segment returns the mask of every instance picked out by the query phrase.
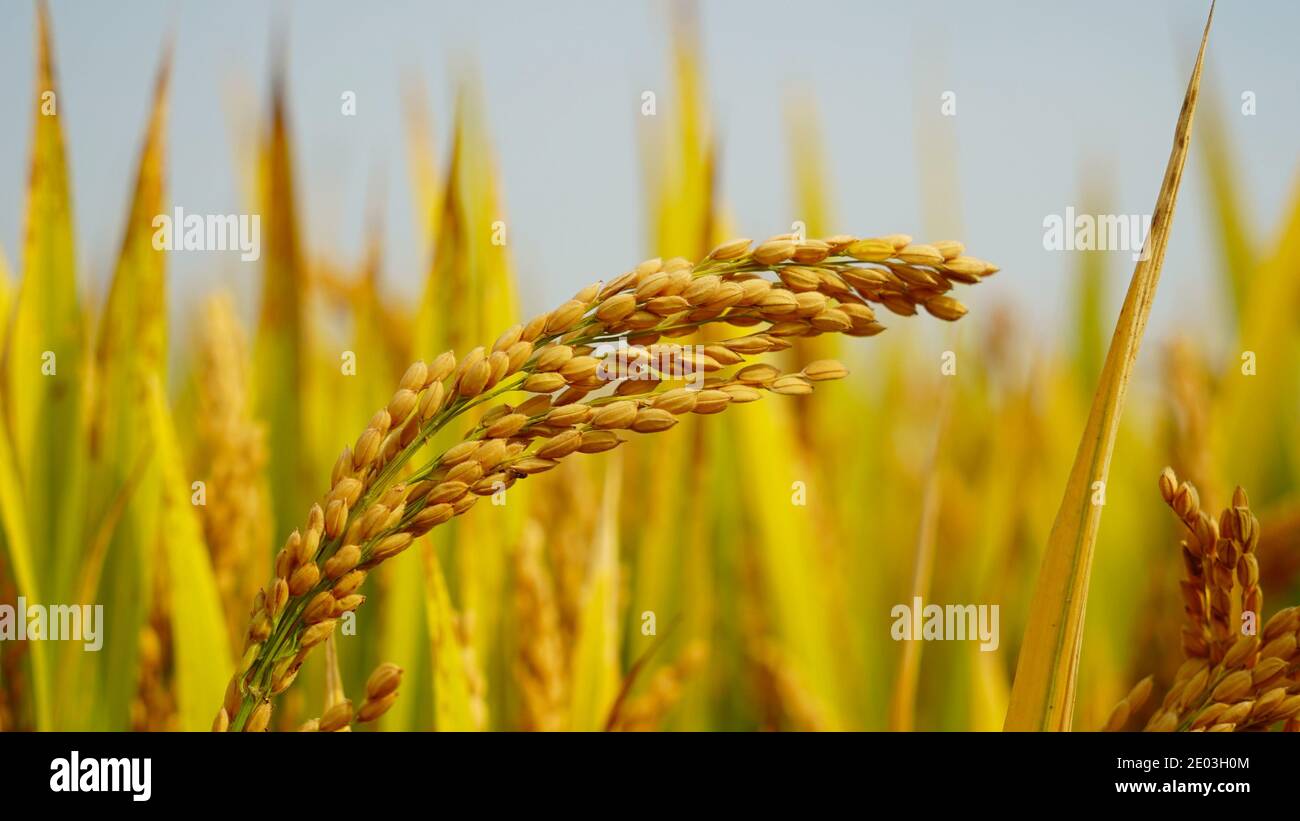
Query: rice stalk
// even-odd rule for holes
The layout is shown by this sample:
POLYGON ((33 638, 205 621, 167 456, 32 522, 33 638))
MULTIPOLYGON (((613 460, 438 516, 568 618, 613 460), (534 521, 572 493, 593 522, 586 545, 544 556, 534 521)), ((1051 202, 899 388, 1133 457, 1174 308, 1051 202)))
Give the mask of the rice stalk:
POLYGON ((284 66, 280 65, 274 78, 270 122, 260 141, 257 170, 257 209, 262 219, 262 288, 254 349, 255 362, 253 396, 257 417, 266 424, 269 486, 271 490, 273 533, 286 531, 304 503, 304 442, 308 419, 303 409, 313 392, 307 360, 309 320, 305 308, 312 289, 301 245, 295 195, 295 179, 287 111, 284 66))
MULTIPOLYGON (((915 557, 911 587, 911 600, 929 600, 937 542, 938 518, 942 497, 939 472, 937 466, 941 453, 943 433, 947 425, 954 392, 950 389, 942 392, 941 403, 937 414, 934 437, 923 471, 925 478, 919 525, 917 529, 915 557)), ((916 691, 920 672, 922 641, 907 641, 902 644, 902 655, 889 706, 889 730, 894 731, 910 731, 914 728, 916 691)))

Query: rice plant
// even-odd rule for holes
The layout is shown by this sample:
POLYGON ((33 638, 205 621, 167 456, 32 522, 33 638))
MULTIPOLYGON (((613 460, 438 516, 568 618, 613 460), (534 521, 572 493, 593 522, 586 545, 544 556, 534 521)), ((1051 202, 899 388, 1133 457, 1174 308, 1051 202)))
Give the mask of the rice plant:
MULTIPOLYGON (((678 8, 671 24, 670 92, 643 134, 645 242, 645 259, 531 318, 519 312, 534 284, 487 229, 507 214, 495 147, 520 135, 490 133, 478 87, 459 83, 444 136, 419 85, 402 89, 413 216, 428 254, 415 300, 388 291, 382 210, 371 209, 359 259, 329 253, 308 233, 298 186, 304 171, 281 54, 266 110, 239 161, 249 171, 248 208, 261 216, 253 311, 218 287, 202 298, 185 334, 168 327, 169 253, 156 247, 157 217, 174 213, 167 196, 173 57, 161 56, 110 279, 102 294, 86 287, 74 238, 74 198, 63 136, 65 108, 42 112, 43 94, 59 90, 49 13, 38 3, 28 209, 14 276, 0 260, 0 606, 0 730, 609 730, 1071 729, 1220 731, 1298 728, 1297 608, 1265 611, 1262 590, 1292 602, 1300 579, 1295 299, 1300 242, 1300 196, 1291 196, 1274 241, 1247 212, 1221 113, 1201 93, 1210 24, 1195 60, 1147 241, 1117 315, 1108 315, 1102 258, 1082 256, 1071 326, 1043 344, 985 287, 963 291, 999 271, 952 238, 919 243, 906 234, 837 235, 826 118, 802 96, 788 110, 792 206, 806 228, 756 242, 739 238, 721 171, 726 145, 749 137, 715 128, 698 21, 678 8), (1270 363, 1246 381, 1193 337, 1147 340, 1143 357, 1168 365, 1154 382, 1137 369, 1188 155, 1202 140, 1227 306, 1221 318, 1233 345, 1270 363), (937 602, 987 602, 999 608, 998 642, 928 642, 891 636, 891 612, 937 602), (56 605, 102 605, 101 650, 34 635, 19 602, 53 613, 56 605), (944 346, 962 370, 937 372, 911 315, 944 321, 944 346), (340 349, 365 365, 341 373, 340 349)), ((927 184, 926 212, 950 214, 956 197, 927 184)))

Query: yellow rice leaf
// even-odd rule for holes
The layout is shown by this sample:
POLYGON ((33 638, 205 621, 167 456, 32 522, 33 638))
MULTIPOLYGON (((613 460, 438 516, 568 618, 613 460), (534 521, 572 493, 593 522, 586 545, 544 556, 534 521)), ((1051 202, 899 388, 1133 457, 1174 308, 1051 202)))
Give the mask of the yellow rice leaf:
POLYGON ((302 454, 304 430, 303 397, 308 387, 303 306, 309 287, 299 243, 292 161, 283 80, 280 76, 275 84, 271 125, 262 149, 259 177, 261 256, 263 268, 262 298, 255 348, 256 369, 254 394, 258 416, 267 422, 267 447, 275 539, 281 539, 291 531, 308 505, 307 492, 313 481, 304 471, 302 454))
MULTIPOLYGON (((415 556, 401 556, 399 561, 388 562, 376 570, 382 574, 382 596, 376 604, 381 608, 376 660, 394 663, 403 668, 412 682, 420 681, 421 672, 429 668, 431 643, 435 640, 430 627, 435 617, 425 612, 426 604, 433 599, 427 592, 425 576, 407 563, 417 560, 415 556)), ((380 720, 380 729, 402 731, 428 729, 429 701, 421 695, 417 697, 399 698, 380 720)), ((427 549, 422 543, 418 550, 427 549)))
POLYGON ((474 86, 467 83, 458 94, 451 153, 441 204, 435 251, 423 294, 417 326, 416 349, 419 355, 432 357, 448 346, 463 352, 476 345, 489 343, 516 318, 517 313, 515 287, 506 244, 493 242, 498 227, 505 231, 504 216, 497 188, 495 165, 488 146, 481 104, 474 86))
MULTIPOLYGON (((792 483, 811 475, 791 433, 790 408, 779 403, 766 401, 728 411, 736 443, 729 458, 744 496, 746 518, 752 518, 754 545, 763 597, 763 609, 790 673, 821 707, 826 729, 846 729, 852 693, 841 667, 845 660, 839 646, 836 622, 843 617, 843 592, 830 570, 823 542, 815 527, 813 506, 797 506, 792 503, 792 483), (755 442, 771 443, 753 448, 755 442)), ((815 482, 808 492, 817 493, 815 482)))
POLYGON ((499 227, 504 232, 506 224, 504 209, 500 196, 496 163, 489 144, 480 95, 466 93, 466 113, 463 119, 466 132, 465 158, 468 175, 462 179, 467 186, 466 197, 470 205, 470 220, 461 227, 466 232, 465 243, 470 252, 470 268, 477 293, 479 330, 477 337, 486 343, 515 322, 518 314, 516 290, 507 242, 494 242, 494 234, 499 227))
POLYGON ((45 593, 57 601, 61 591, 54 586, 56 575, 66 575, 79 544, 81 520, 80 500, 84 486, 81 427, 85 358, 84 317, 79 305, 75 266, 73 220, 61 124, 63 105, 54 76, 48 9, 44 3, 37 6, 37 69, 34 90, 32 154, 20 285, 6 349, 6 418, 18 477, 26 498, 31 553, 45 593))
MULTIPOLYGON (((429 358, 450 347, 463 356, 470 348, 491 343, 501 331, 515 322, 517 314, 515 286, 506 243, 504 212, 499 199, 496 168, 489 145, 479 92, 471 81, 465 81, 458 91, 451 150, 440 207, 436 244, 416 323, 415 344, 418 355, 429 358)), ((525 505, 512 503, 484 518, 470 517, 441 529, 433 541, 447 547, 449 586, 461 611, 472 618, 470 640, 477 658, 488 664, 498 664, 502 656, 496 652, 505 601, 506 555, 521 529, 525 505)), ((434 452, 450 443, 458 431, 446 430, 428 451, 434 452)), ((512 500, 526 491, 517 487, 508 491, 512 500)), ((490 697, 504 694, 502 687, 489 693, 490 697)))
MULTIPOLYGON (((165 253, 153 249, 154 217, 162 211, 165 167, 167 99, 170 70, 169 58, 165 57, 157 75, 152 109, 140 157, 133 196, 121 249, 100 326, 95 353, 98 381, 103 382, 127 382, 165 373, 166 335, 165 253), (145 375, 138 375, 132 365, 137 363, 145 375)), ((97 412, 91 421, 92 441, 104 450, 103 432, 107 423, 97 412)), ((114 386, 104 386, 96 397, 96 408, 103 411, 114 398, 114 386)))
MULTIPOLYGON (((3 370, 3 352, 5 343, 3 329, 7 328, 10 308, 14 298, 14 288, 6 255, 2 246, 0 246, 0 392, 4 389, 3 370)), ((6 406, 4 402, 0 400, 0 415, 6 406)))
MULTIPOLYGON (((0 428, 0 498, 6 502, 0 505, 0 546, 5 564, 14 580, 17 594, 24 597, 31 603, 39 603, 43 601, 37 580, 36 565, 29 537, 26 506, 15 466, 7 432, 0 428)), ((52 730, 49 676, 45 641, 26 642, 31 661, 33 716, 36 730, 52 730)), ((0 400, 3 400, 3 386, 0 386, 0 400)))
MULTIPOLYGON (((157 75, 153 107, 140 157, 134 193, 120 253, 101 321, 95 349, 96 389, 89 421, 90 489, 87 500, 89 532, 109 532, 104 562, 94 566, 103 576, 81 576, 96 593, 96 603, 104 603, 106 646, 92 661, 100 670, 102 692, 97 702, 113 727, 125 720, 136 692, 137 636, 147 616, 152 599, 153 563, 158 526, 158 475, 150 460, 156 437, 150 425, 149 382, 166 380, 166 319, 165 255, 152 246, 154 216, 162 212, 169 60, 165 57, 157 75), (130 484, 134 488, 124 509, 115 511, 120 490, 130 484), (143 473, 132 479, 144 463, 143 473)), ((65 675, 64 688, 84 685, 65 675)), ((79 570, 91 565, 81 561, 79 570)))
POLYGON ((434 729, 444 731, 470 731, 479 729, 474 719, 470 704, 470 689, 461 646, 455 630, 455 616, 441 567, 436 553, 425 539, 419 547, 424 564, 425 615, 432 656, 434 700, 434 729))
POLYGON ((1300 303, 1300 273, 1296 272, 1300 254, 1300 177, 1293 184, 1287 212, 1280 227, 1280 234, 1271 250, 1261 259, 1245 292, 1237 343, 1221 378, 1224 389, 1220 391, 1210 418, 1214 419, 1212 451, 1220 461, 1219 475, 1252 489, 1252 496, 1267 502, 1287 494, 1295 487, 1294 477, 1300 469, 1300 442, 1295 423, 1300 387, 1300 340, 1295 319, 1296 306, 1300 303), (1247 363, 1254 365, 1254 373, 1246 375, 1247 363))
POLYGON ((439 225, 442 200, 431 114, 423 87, 414 78, 407 83, 403 99, 404 121, 408 162, 415 205, 418 236, 422 239, 424 248, 431 248, 439 225))
POLYGON ((658 144, 650 143, 651 150, 643 152, 645 186, 656 206, 649 211, 652 247, 665 257, 680 256, 697 259, 708 252, 712 233, 713 203, 713 159, 705 106, 699 54, 698 26, 693 10, 684 4, 674 5, 672 59, 674 108, 667 122, 672 123, 672 132, 643 134, 642 140, 659 140, 658 144))
POLYGON ((1031 603, 1027 627, 1021 647, 1005 725, 1006 730, 1069 730, 1072 722, 1079 654, 1082 642, 1087 593, 1102 505, 1094 504, 1095 483, 1107 481, 1125 394, 1156 290, 1190 139, 1190 130, 1198 96, 1203 59, 1213 13, 1212 7, 1180 114, 1172 150, 1155 209, 1143 259, 1136 266, 1110 346, 1061 505, 1051 531, 1031 603))
POLYGON ((977 644, 972 644, 960 650, 968 656, 970 665, 969 692, 969 720, 963 728, 976 732, 996 732, 1000 727, 1006 712, 1009 698, 1009 689, 1006 673, 996 653, 982 651, 977 644))
POLYGON ((669 533, 683 521, 686 487, 693 487, 698 481, 692 477, 690 486, 678 479, 683 475, 680 451, 693 444, 676 429, 662 434, 674 438, 670 446, 641 448, 633 446, 623 458, 630 466, 626 476, 645 482, 646 487, 654 487, 654 503, 636 512, 638 525, 628 536, 632 541, 629 552, 635 568, 632 593, 634 614, 652 610, 658 614, 679 612, 681 591, 677 583, 684 560, 684 539, 658 539, 655 534, 669 533))
POLYGON ((190 498, 190 485, 160 381, 152 378, 149 384, 150 417, 149 424, 161 477, 158 537, 166 563, 174 654, 174 670, 179 726, 184 731, 203 731, 210 728, 214 706, 221 702, 225 686, 234 671, 228 648, 224 615, 199 521, 190 498))
POLYGON ((618 694, 621 678, 619 670, 618 553, 617 517, 621 472, 617 454, 607 467, 599 524, 585 586, 571 663, 573 689, 569 728, 576 731, 594 731, 602 729, 618 694))
POLYGON ((467 317, 469 284, 467 275, 468 253, 464 247, 465 223, 468 219, 460 192, 461 188, 463 147, 462 120, 458 108, 447 175, 442 192, 431 262, 418 310, 414 343, 417 355, 431 358, 447 348, 458 348, 462 354, 480 342, 474 341, 467 317))
MULTIPOLYGON (((1074 255, 1074 297, 1071 302, 1075 305, 1073 351, 1074 365, 1083 391, 1095 383, 1101 371, 1104 348, 1105 319, 1103 315, 1109 267, 1107 254, 1087 252, 1074 255)), ((1093 187, 1084 191, 1084 203, 1087 213, 1108 213, 1108 197, 1093 187)), ((1099 176, 1095 173, 1088 173, 1086 178, 1092 182, 1099 176)))
POLYGON ((377 222, 370 227, 367 251, 353 299, 349 303, 353 324, 350 350, 356 354, 357 366, 355 375, 344 375, 336 362, 330 363, 329 377, 321 379, 337 402, 346 403, 345 417, 332 433, 333 446, 337 446, 340 435, 346 437, 348 431, 363 429, 385 395, 389 394, 409 364, 407 352, 395 349, 385 332, 392 323, 392 316, 382 300, 379 281, 382 264, 382 225, 377 222))

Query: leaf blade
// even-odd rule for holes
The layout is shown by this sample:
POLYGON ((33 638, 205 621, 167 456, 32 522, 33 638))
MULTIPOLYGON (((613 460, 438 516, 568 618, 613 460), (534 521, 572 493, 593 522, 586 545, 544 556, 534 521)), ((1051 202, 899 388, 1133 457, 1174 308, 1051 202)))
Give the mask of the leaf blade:
POLYGON ((1030 607, 1029 619, 1021 649, 1004 730, 1070 730, 1076 679, 1091 565, 1100 519, 1100 506, 1093 503, 1094 483, 1107 478, 1126 391, 1156 291, 1186 157, 1213 12, 1212 4, 1178 121, 1174 140, 1143 255, 1136 267, 1111 342, 1089 416, 1050 535, 1030 607))
POLYGON ((42 2, 37 13, 37 66, 31 161, 21 279, 6 352, 6 416, 19 480, 23 485, 29 511, 30 543, 46 596, 59 596, 53 585, 64 549, 76 544, 80 516, 72 500, 80 497, 81 438, 84 354, 84 320, 78 297, 71 196, 59 110, 60 100, 54 72, 48 7, 42 2))
POLYGON ((213 705, 221 702, 225 685, 235 670, 229 654, 225 618, 198 518, 186 494, 189 485, 173 425, 160 382, 155 379, 149 385, 149 427, 153 434, 161 482, 158 538, 163 542, 163 555, 167 563, 175 658, 175 679, 179 728, 188 731, 204 731, 211 726, 213 705))
MULTIPOLYGON (((170 60, 165 54, 159 68, 121 248, 100 323, 93 359, 95 388, 90 399, 88 454, 89 490, 86 497, 87 533, 109 533, 102 566, 84 560, 96 552, 82 546, 74 564, 82 570, 93 567, 93 574, 79 574, 90 586, 83 588, 105 604, 107 645, 89 664, 100 670, 101 694, 96 702, 113 727, 129 715, 138 655, 137 636, 145 621, 152 595, 159 484, 152 453, 153 441, 148 382, 165 380, 167 332, 164 252, 153 247, 154 216, 161 213, 165 171, 165 140, 170 60), (120 491, 133 486, 124 507, 118 511, 120 491)), ((63 676, 60 704, 77 701, 71 692, 81 684, 75 676, 63 676)), ((79 661, 61 667, 61 671, 79 669, 79 661)))

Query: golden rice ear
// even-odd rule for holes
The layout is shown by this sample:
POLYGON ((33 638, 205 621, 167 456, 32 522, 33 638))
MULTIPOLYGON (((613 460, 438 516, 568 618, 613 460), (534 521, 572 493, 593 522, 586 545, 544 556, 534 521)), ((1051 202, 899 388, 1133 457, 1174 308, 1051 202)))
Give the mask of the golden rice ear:
MULTIPOLYGON (((654 436, 674 428, 683 414, 711 415, 773 395, 803 396, 812 393, 816 382, 845 378, 848 371, 838 360, 816 360, 794 374, 748 358, 793 347, 787 338, 832 333, 870 335, 875 318, 869 300, 912 314, 920 303, 937 316, 954 320, 964 309, 936 289, 942 252, 898 234, 888 239, 890 263, 907 275, 850 276, 862 263, 844 251, 854 244, 852 236, 833 241, 774 237, 748 252, 748 242, 728 244, 697 266, 687 259, 649 260, 613 282, 621 287, 590 286, 552 312, 500 334, 491 349, 477 346, 458 362, 451 352, 406 368, 397 390, 331 470, 331 488, 277 556, 275 585, 258 600, 247 635, 250 646, 240 673, 246 686, 227 713, 246 728, 257 705, 288 688, 303 658, 318 644, 329 648, 339 619, 366 601, 358 589, 367 571, 409 549, 417 537, 469 511, 481 495, 496 498, 518 481, 550 471, 568 456, 609 452, 625 442, 619 430, 654 436), (431 436, 474 408, 475 423, 461 440, 424 466, 410 465, 416 476, 408 486, 391 466, 409 462, 431 436), (753 331, 703 345, 680 344, 677 340, 710 326, 748 326, 753 331), (282 646, 297 650, 266 690, 266 668, 283 663, 282 646), (532 395, 516 405, 503 400, 521 390, 532 395)), ((393 704, 394 691, 370 696, 355 713, 358 721, 374 720, 393 704)), ((348 725, 341 694, 328 705, 317 726, 326 730, 348 725)), ((465 709, 444 714, 441 726, 476 727, 465 709)), ((443 671, 453 692, 464 688, 459 675, 443 671)), ((449 606, 438 618, 453 618, 449 606)))

